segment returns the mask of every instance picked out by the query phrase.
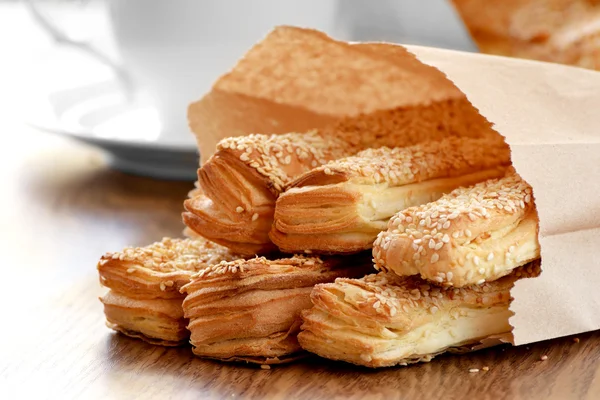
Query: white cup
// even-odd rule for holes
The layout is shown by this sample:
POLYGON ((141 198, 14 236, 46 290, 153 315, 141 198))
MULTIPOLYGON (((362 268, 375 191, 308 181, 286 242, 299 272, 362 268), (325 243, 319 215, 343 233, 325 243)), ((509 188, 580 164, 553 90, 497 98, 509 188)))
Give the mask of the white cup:
MULTIPOLYGON (((57 21, 50 21, 40 12, 38 17, 48 30, 63 43, 75 44, 115 70, 118 76, 125 77, 136 103, 155 110, 161 127, 160 136, 153 141, 176 146, 195 143, 193 136, 189 131, 186 114, 187 106, 204 95, 218 77, 233 67, 238 59, 256 42, 266 35, 274 26, 284 24, 312 27, 334 35, 338 0, 216 0, 212 1, 192 0, 105 0, 98 9, 105 14, 109 32, 100 32, 109 37, 115 48, 110 51, 102 51, 92 44, 72 41, 57 21)), ((29 0, 35 12, 37 0, 29 0)))

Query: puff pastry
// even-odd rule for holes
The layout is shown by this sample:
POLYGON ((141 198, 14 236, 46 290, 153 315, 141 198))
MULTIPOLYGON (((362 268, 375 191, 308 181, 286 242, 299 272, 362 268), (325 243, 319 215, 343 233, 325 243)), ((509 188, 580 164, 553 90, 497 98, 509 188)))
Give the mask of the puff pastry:
POLYGON ((322 259, 315 257, 297 256, 271 261, 263 257, 217 264, 198 273, 181 291, 187 294, 183 304, 184 315, 188 319, 194 353, 200 356, 230 361, 234 360, 268 364, 285 362, 298 357, 301 351, 296 338, 300 326, 299 311, 311 307, 310 294, 314 284, 333 281, 338 277, 359 277, 373 270, 368 253, 351 257, 322 259))
POLYGON ((323 357, 369 367, 383 367, 431 360, 435 356, 446 351, 470 349, 491 337, 510 337, 511 328, 508 318, 513 314, 509 309, 511 288, 516 279, 523 277, 532 277, 539 274, 539 264, 530 264, 497 281, 462 288, 436 287, 417 277, 400 277, 392 273, 371 274, 361 279, 337 279, 334 283, 317 285, 310 296, 314 306, 302 313, 303 322, 298 339, 303 348, 323 357))
POLYGON ((199 180, 203 193, 185 203, 184 222, 196 233, 245 255, 266 254, 276 249, 268 235, 273 220, 274 202, 284 186, 299 175, 331 160, 352 155, 368 148, 406 146, 450 136, 476 137, 493 131, 491 125, 472 105, 461 91, 440 71, 423 63, 401 46, 379 43, 351 44, 333 40, 324 34, 313 30, 282 26, 276 28, 246 54, 233 69, 219 79, 204 98, 190 106, 188 116, 191 128, 195 133, 204 159, 211 155, 199 171, 199 180), (253 133, 279 133, 281 136, 255 135, 223 140, 214 148, 223 135, 234 136, 253 133), (305 135, 282 132, 306 132, 317 129, 305 135))
POLYGON ((166 345, 177 345, 186 342, 189 335, 181 306, 184 295, 180 293, 180 288, 189 282, 192 275, 204 268, 225 260, 235 260, 239 257, 226 248, 202 239, 174 239, 166 238, 161 241, 145 247, 133 248, 126 248, 122 252, 105 254, 98 263, 100 282, 111 290, 100 299, 103 303, 108 326, 129 336, 137 337, 152 343, 166 345))
POLYGON ((198 172, 200 190, 196 192, 195 198, 185 200, 183 218, 186 225, 198 234, 230 248, 235 252, 249 256, 273 252, 276 248, 269 239, 268 233, 272 224, 275 200, 287 183, 297 176, 329 161, 355 152, 350 144, 340 140, 330 139, 325 140, 317 131, 304 134, 264 135, 252 135, 225 139, 219 142, 217 151, 203 166, 198 172))
POLYGON ((497 135, 483 138, 452 137, 437 141, 427 142, 409 147, 369 149, 347 158, 332 161, 298 177, 290 184, 290 188, 280 195, 276 203, 273 226, 270 235, 271 240, 284 252, 301 252, 307 250, 317 253, 341 254, 355 252, 371 248, 378 233, 385 229, 390 218, 400 210, 435 200, 459 186, 470 185, 490 178, 503 176, 510 162, 510 150, 501 137, 497 135))
POLYGON ((146 299, 132 298, 118 292, 110 290, 104 295, 100 299, 104 306, 107 327, 134 338, 138 338, 152 344, 167 346, 174 346, 186 343, 189 336, 186 326, 186 322, 183 317, 182 298, 160 299, 162 298, 146 299))
POLYGON ((389 222, 387 231, 381 232, 374 243, 373 252, 376 268, 402 275, 419 275, 423 278, 438 284, 460 287, 494 280, 510 273, 513 269, 540 257, 540 248, 537 237, 538 229, 538 220, 530 186, 511 168, 506 177, 486 181, 468 188, 459 188, 434 202, 407 209, 395 215, 389 222))

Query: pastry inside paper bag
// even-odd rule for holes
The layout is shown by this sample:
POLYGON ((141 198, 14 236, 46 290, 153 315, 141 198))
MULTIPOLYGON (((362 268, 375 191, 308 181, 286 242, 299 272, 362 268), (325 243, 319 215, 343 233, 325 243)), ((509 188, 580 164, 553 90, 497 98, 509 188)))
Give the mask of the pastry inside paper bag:
POLYGON ((504 176, 505 169, 510 163, 510 151, 500 135, 490 135, 484 138, 451 137, 437 141, 430 141, 409 147, 369 149, 361 152, 354 156, 332 161, 298 177, 277 200, 273 226, 269 236, 283 252, 302 252, 308 250, 315 253, 344 254, 370 249, 378 233, 386 228, 388 220, 397 212, 412 206, 430 202, 460 186, 467 186, 491 178, 504 176))
POLYGON ((270 261, 263 257, 219 263, 196 274, 182 290, 186 295, 183 305, 184 314, 189 320, 190 339, 195 355, 229 361, 243 361, 265 364, 274 364, 290 361, 300 356, 302 351, 296 339, 300 324, 300 312, 311 306, 310 294, 315 284, 334 281, 337 277, 360 277, 373 270, 368 253, 344 258, 325 258, 298 256, 270 261))
POLYGON ((511 299, 510 291, 516 279, 536 276, 539 272, 539 263, 531 263, 496 281, 461 288, 437 287, 416 276, 400 277, 392 273, 371 274, 361 279, 337 279, 334 283, 317 285, 311 295, 313 307, 302 313, 303 324, 298 339, 302 348, 326 358, 371 367, 384 367, 430 360, 438 354, 475 345, 490 337, 510 335, 512 328, 509 323, 509 318, 512 314, 509 308, 511 299))
POLYGON ((127 248, 120 252, 105 254, 98 263, 98 268, 101 284, 111 289, 100 300, 102 301, 108 326, 129 336, 140 338, 153 344, 170 345, 178 345, 187 342, 189 335, 181 306, 184 295, 180 293, 181 287, 188 283, 194 273, 215 263, 239 258, 226 248, 202 239, 174 239, 166 238, 161 241, 145 247, 127 248))
POLYGON ((453 136, 479 137, 491 132, 491 125, 475 109, 460 90, 438 70, 420 62, 402 47, 380 43, 352 44, 336 41, 319 32, 291 27, 278 27, 246 54, 234 69, 220 79, 206 97, 191 106, 188 114, 192 130, 196 133, 204 163, 198 174, 201 193, 185 203, 184 222, 196 233, 244 255, 266 254, 276 249, 268 235, 273 219, 275 200, 288 184, 300 175, 332 160, 349 156, 370 148, 407 146, 453 136), (259 134, 223 139, 248 133, 259 134), (276 135, 285 132, 305 132, 276 135))
POLYGON ((540 247, 538 241, 538 219, 530 187, 512 168, 506 177, 493 179, 465 188, 459 188, 433 202, 401 211, 390 220, 386 231, 381 232, 374 244, 373 251, 376 268, 402 275, 419 275, 423 278, 439 284, 459 287, 494 280, 508 274, 514 269, 540 257, 540 247))

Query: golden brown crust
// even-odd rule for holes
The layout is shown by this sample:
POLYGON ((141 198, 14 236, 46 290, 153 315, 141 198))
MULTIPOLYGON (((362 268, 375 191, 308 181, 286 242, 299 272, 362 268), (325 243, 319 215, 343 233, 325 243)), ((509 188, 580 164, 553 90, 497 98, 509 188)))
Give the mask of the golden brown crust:
POLYGON ((166 299, 183 297, 179 291, 182 286, 189 282, 191 276, 198 271, 211 265, 226 260, 233 260, 239 257, 226 248, 202 239, 177 239, 165 238, 161 241, 148 246, 135 248, 129 247, 120 252, 104 254, 97 265, 101 284, 109 288, 126 295, 131 298, 144 299, 162 298, 166 299))
POLYGON ((408 207, 432 201, 457 187, 504 175, 504 169, 510 164, 510 150, 499 135, 480 139, 451 137, 438 141, 424 143, 409 147, 368 149, 350 157, 332 161, 298 177, 277 200, 273 226, 270 233, 271 240, 284 252, 300 252, 308 249, 316 253, 350 253, 371 248, 376 235, 385 228, 390 217, 397 212, 408 207))
POLYGON ((190 319, 188 327, 196 355, 226 360, 235 359, 264 362, 270 359, 284 360, 295 355, 301 350, 296 340, 296 335, 299 328, 299 312, 310 306, 310 292, 315 284, 332 281, 339 276, 363 276, 371 267, 367 253, 357 257, 342 259, 322 259, 315 257, 296 256, 272 261, 259 257, 244 261, 223 262, 206 269, 195 275, 190 283, 181 289, 186 295, 183 305, 185 317, 190 319))
POLYGON ((431 285, 417 277, 399 277, 391 272, 369 275, 361 279, 338 279, 333 283, 316 286, 311 296, 314 306, 302 313, 303 323, 298 339, 303 348, 324 357, 370 367, 379 367, 399 365, 420 361, 429 361, 436 355, 453 348, 475 344, 488 337, 510 333, 509 316, 510 290, 515 280, 521 277, 533 277, 539 274, 539 262, 517 270, 512 274, 497 281, 463 288, 438 287, 431 285))
POLYGON ((372 185, 385 183, 391 186, 399 186, 438 178, 455 177, 494 167, 510 164, 510 149, 501 136, 495 135, 481 138, 451 137, 436 141, 425 142, 411 146, 390 148, 386 147, 370 148, 362 151, 353 156, 331 161, 300 176, 289 184, 289 188, 312 186, 323 186, 322 181, 327 181, 328 176, 339 176, 334 182, 351 181, 355 183, 372 185))
POLYGON ((540 251, 537 239, 537 216, 530 186, 511 170, 504 178, 491 180, 466 188, 459 188, 434 202, 410 208, 398 213, 389 221, 388 230, 380 233, 372 249, 377 269, 392 271, 399 275, 409 275, 420 274, 423 278, 443 285, 462 286, 491 281, 508 274, 511 270, 540 257, 540 251))
POLYGON ((186 343, 189 336, 186 326, 187 321, 183 317, 183 313, 181 305, 183 299, 133 299, 114 291, 110 291, 100 298, 104 306, 104 310, 107 321, 107 326, 128 336, 141 339, 149 343, 167 346, 177 346, 186 343))
POLYGON ((298 175, 326 162, 353 153, 349 145, 334 139, 325 140, 316 131, 304 134, 268 135, 252 135, 225 139, 220 142, 216 153, 198 172, 200 186, 203 191, 184 203, 187 212, 182 215, 186 225, 198 234, 230 248, 235 252, 246 255, 265 254, 272 252, 277 249, 271 242, 268 235, 272 222, 275 200, 286 184, 298 175))

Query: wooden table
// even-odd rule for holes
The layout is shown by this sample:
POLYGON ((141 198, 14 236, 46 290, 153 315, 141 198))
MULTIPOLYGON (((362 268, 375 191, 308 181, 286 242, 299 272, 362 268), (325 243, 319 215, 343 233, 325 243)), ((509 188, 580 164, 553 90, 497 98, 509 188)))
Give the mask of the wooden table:
POLYGON ((145 245, 164 236, 179 236, 182 229, 180 218, 181 204, 192 184, 187 182, 168 182, 127 175, 110 170, 99 152, 55 136, 35 132, 19 127, 10 144, 0 147, 0 198, 2 267, 4 286, 1 293, 2 319, 0 338, 0 399, 23 398, 93 399, 98 398, 280 398, 326 399, 337 398, 415 399, 420 398, 537 399, 600 398, 600 332, 581 334, 577 343, 573 338, 565 338, 518 348, 494 348, 463 356, 442 356, 432 362, 406 367, 370 370, 316 358, 268 370, 204 360, 194 357, 188 347, 170 349, 154 346, 116 334, 105 327, 101 304, 97 298, 103 291, 98 282, 95 265, 100 255, 109 250, 118 250, 127 245, 145 245), (470 373, 468 369, 490 367, 488 372, 470 373))

